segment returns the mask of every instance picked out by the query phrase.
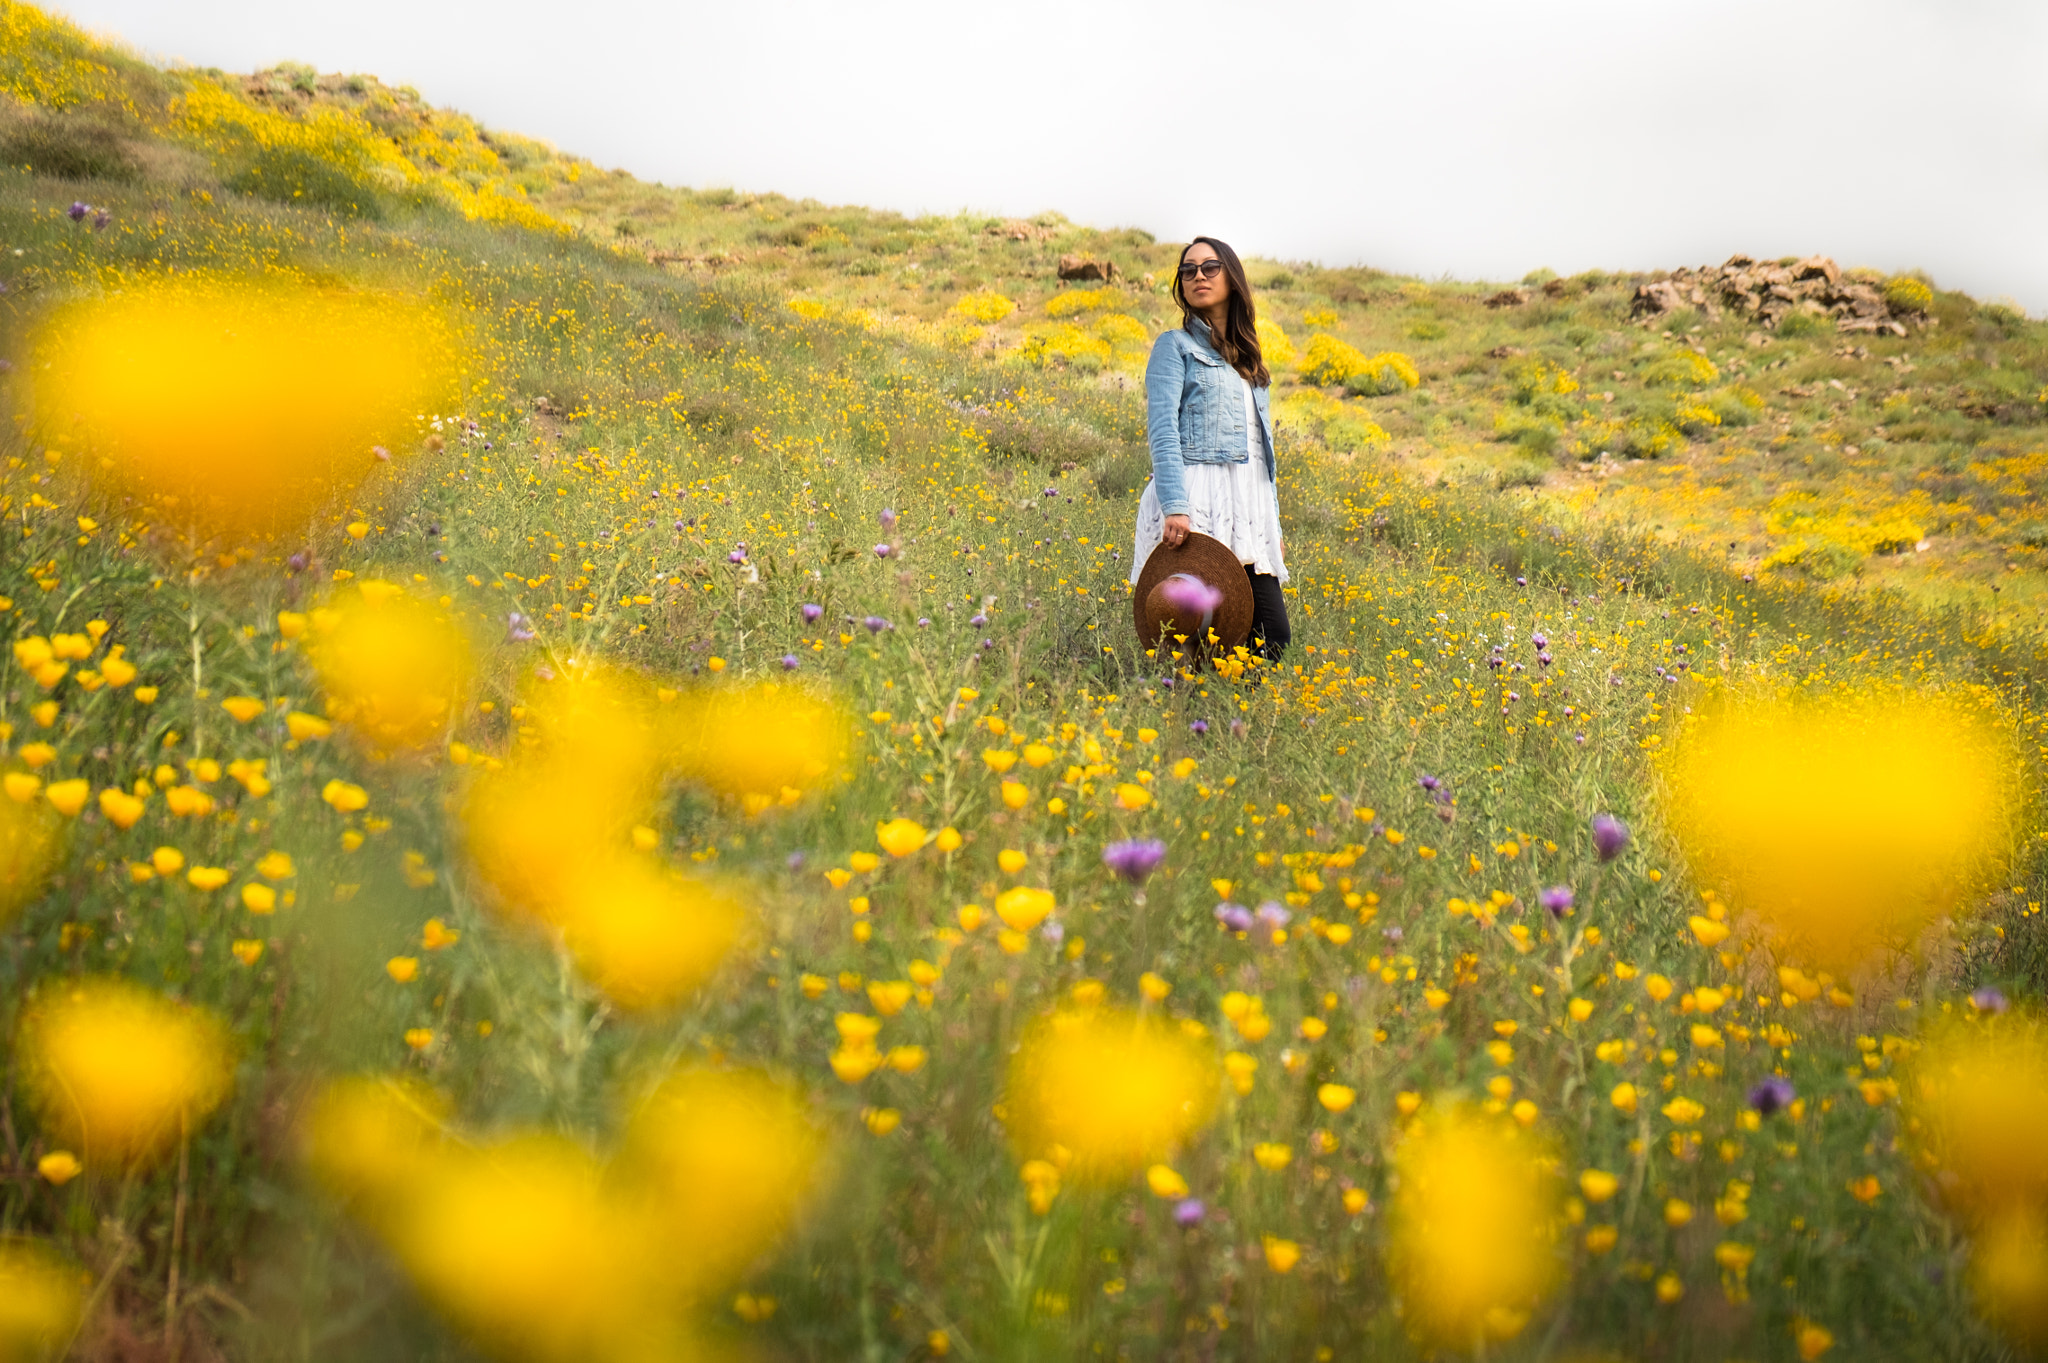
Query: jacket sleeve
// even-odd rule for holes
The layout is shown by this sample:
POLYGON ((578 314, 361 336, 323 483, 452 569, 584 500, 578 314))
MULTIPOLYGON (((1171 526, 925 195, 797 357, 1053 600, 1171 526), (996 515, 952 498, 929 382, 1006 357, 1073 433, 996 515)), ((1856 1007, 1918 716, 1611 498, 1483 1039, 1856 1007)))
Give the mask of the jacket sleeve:
POLYGON ((1169 331, 1155 341, 1146 370, 1147 428, 1155 491, 1163 515, 1189 515, 1192 511, 1185 489, 1185 469, 1180 440, 1180 410, 1184 391, 1186 359, 1169 331))

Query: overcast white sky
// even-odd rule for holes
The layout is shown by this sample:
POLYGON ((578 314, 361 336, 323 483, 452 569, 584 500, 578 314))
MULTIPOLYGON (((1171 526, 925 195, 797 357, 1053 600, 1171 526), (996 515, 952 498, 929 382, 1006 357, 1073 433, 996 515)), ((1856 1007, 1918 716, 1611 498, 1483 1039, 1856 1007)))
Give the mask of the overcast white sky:
POLYGON ((1502 280, 1536 269, 1647 268, 1716 262, 1730 254, 1830 253, 1845 265, 1927 269, 1938 283, 2048 312, 2048 3, 2034 0, 1396 0, 1140 3, 1070 0, 977 5, 956 0, 755 0, 717 5, 646 0, 70 0, 55 7, 154 56, 242 71, 289 59, 415 86, 430 100, 665 184, 723 185, 915 211, 1060 212, 1100 226, 1141 226, 1168 240, 1212 232, 1250 254, 1502 280))

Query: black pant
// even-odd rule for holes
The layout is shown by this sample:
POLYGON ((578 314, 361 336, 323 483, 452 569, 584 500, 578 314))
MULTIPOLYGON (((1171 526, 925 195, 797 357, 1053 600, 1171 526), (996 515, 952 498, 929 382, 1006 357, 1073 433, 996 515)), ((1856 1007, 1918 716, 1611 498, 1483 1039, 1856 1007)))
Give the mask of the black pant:
POLYGON ((1281 585, 1276 575, 1256 573, 1251 565, 1244 565, 1254 599, 1254 609, 1250 631, 1250 641, 1255 651, 1270 663, 1276 663, 1292 638, 1281 585))

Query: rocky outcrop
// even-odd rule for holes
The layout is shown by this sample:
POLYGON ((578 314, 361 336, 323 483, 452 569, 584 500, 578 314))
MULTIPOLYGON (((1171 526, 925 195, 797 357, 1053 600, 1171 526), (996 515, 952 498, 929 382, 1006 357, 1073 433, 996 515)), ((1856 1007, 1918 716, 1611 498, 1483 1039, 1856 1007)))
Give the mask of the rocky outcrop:
POLYGON ((1833 260, 1818 255, 1791 263, 1763 262, 1738 254, 1720 266, 1676 270, 1665 278, 1638 286, 1632 301, 1631 317, 1653 317, 1685 307, 1698 308, 1712 319, 1725 310, 1775 329, 1785 316, 1799 310, 1832 317, 1838 332, 1906 335, 1910 325, 1925 321, 1925 314, 1890 304, 1880 283, 1845 275, 1833 260))
POLYGON ((1086 255, 1070 254, 1059 257, 1057 270, 1059 279, 1065 281, 1088 281, 1111 282, 1121 277, 1113 262, 1098 260, 1086 255))

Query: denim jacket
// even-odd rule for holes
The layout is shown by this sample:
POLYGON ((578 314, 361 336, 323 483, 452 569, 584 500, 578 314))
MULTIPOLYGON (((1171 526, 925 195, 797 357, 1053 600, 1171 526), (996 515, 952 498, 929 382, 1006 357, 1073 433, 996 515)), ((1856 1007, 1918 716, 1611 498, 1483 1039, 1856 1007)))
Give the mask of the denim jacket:
MULTIPOLYGON (((1153 346, 1146 373, 1147 426, 1156 495, 1163 515, 1188 515, 1192 510, 1185 488, 1184 466, 1189 463, 1243 463, 1249 456, 1239 379, 1212 344, 1207 323, 1198 317, 1190 319, 1189 329, 1175 328, 1162 333, 1153 346)), ((1275 448, 1268 387, 1253 388, 1254 403, 1261 423, 1268 475, 1275 476, 1275 448)))

